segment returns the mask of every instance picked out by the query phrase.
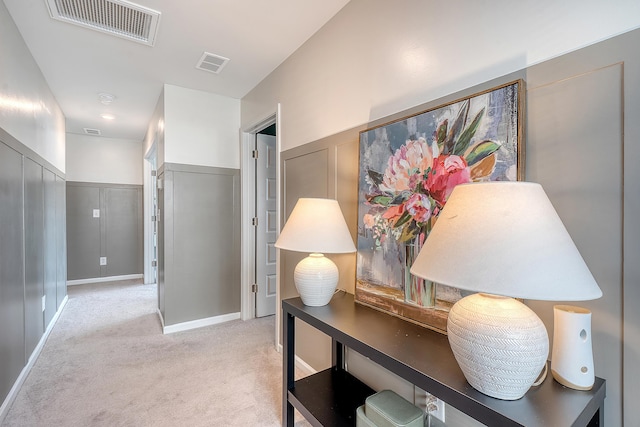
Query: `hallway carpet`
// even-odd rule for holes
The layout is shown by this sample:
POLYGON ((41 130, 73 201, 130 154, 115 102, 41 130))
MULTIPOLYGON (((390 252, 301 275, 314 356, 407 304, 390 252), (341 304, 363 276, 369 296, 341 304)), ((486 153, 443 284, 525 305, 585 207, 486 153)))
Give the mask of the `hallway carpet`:
POLYGON ((7 414, 2 426, 241 426, 279 426, 281 417, 281 356, 274 348, 275 316, 243 322, 238 321, 163 336, 156 309, 157 301, 156 286, 124 281, 70 287, 68 301, 41 354, 7 414))

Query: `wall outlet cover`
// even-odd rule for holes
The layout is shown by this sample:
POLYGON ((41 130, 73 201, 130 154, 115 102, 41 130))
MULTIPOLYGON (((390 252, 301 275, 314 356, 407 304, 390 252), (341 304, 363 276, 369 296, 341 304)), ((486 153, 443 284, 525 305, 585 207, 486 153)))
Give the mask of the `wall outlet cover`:
POLYGON ((445 423, 445 402, 441 400, 436 396, 417 387, 414 388, 414 397, 415 405, 422 409, 426 414, 432 425, 439 425, 432 419, 437 419, 440 423, 445 423))
POLYGON ((103 266, 107 265, 107 257, 100 257, 100 265, 103 266))

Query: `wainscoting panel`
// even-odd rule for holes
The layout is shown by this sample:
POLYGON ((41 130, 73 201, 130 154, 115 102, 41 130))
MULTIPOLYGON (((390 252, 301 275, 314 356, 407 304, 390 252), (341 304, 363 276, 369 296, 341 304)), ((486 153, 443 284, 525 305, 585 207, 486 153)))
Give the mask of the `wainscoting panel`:
POLYGON ((160 169, 159 178, 162 188, 159 199, 161 213, 160 217, 159 274, 159 309, 166 327, 240 312, 240 170, 164 163, 160 169))
POLYGON ((105 276, 122 276, 142 273, 143 269, 143 205, 141 188, 137 186, 133 188, 127 187, 110 187, 104 188, 104 209, 105 213, 104 222, 104 252, 108 261, 105 276))
MULTIPOLYGON (((584 72, 549 84, 528 88, 527 121, 530 125, 527 134, 527 180, 538 182, 542 185, 603 292, 603 297, 595 301, 580 301, 573 304, 592 310, 592 334, 594 345, 594 363, 597 375, 607 379, 607 398, 605 402, 605 413, 611 419, 616 413, 616 420, 605 425, 621 425, 620 417, 621 406, 613 407, 614 402, 622 402, 621 390, 622 366, 618 363, 622 358, 622 290, 623 206, 623 64, 614 65, 584 72)), ((553 303, 533 301, 529 303, 546 323, 551 343, 553 339, 553 303)))
POLYGON ((67 294, 67 242, 66 209, 66 181, 62 178, 56 175, 55 186, 55 194, 56 202, 55 206, 56 252, 56 261, 56 311, 60 308, 67 294))
POLYGON ((0 224, 0 344, 0 402, 4 400, 18 377, 25 364, 24 335, 24 289, 23 256, 23 197, 22 180, 23 170, 21 154, 0 142, 0 216, 2 220, 0 224))
POLYGON ((67 182, 67 198, 68 280, 75 280, 134 275, 143 273, 143 216, 142 186, 138 185, 67 182), (106 258, 106 264, 100 265, 100 258, 106 258))
POLYGON ((54 173, 45 168, 43 171, 44 199, 44 229, 43 236, 44 258, 44 274, 43 278, 44 282, 44 295, 45 299, 44 310, 44 322, 45 328, 52 320, 57 310, 57 271, 58 267, 56 249, 57 242, 56 229, 57 224, 56 219, 56 177, 54 173))
POLYGON ((64 230, 65 207, 64 203, 58 208, 56 200, 65 200, 64 174, 0 128, 0 365, 0 424, 21 382, 26 378, 34 358, 46 339, 46 330, 54 320, 66 294, 66 250, 64 230))
POLYGON ((77 185, 73 182, 67 182, 67 197, 66 201, 67 223, 67 246, 68 265, 67 280, 73 280, 98 277, 101 276, 99 260, 100 256, 100 241, 101 237, 100 226, 100 217, 93 217, 93 209, 100 210, 100 189, 94 186, 82 185, 77 185))
POLYGON ((34 350, 44 332, 44 320, 42 306, 42 300, 44 293, 44 201, 43 167, 29 158, 24 158, 24 188, 25 210, 25 336, 26 354, 31 354, 34 350))

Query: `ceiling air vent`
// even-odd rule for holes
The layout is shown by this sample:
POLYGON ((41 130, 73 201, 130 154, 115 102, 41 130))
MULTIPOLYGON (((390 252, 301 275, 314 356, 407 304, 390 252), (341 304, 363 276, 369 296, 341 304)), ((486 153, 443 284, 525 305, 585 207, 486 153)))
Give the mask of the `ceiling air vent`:
POLYGON ((160 17, 160 12, 122 0, 45 0, 52 18, 131 40, 151 46, 154 44, 160 17))
POLYGON ((219 74, 222 69, 229 61, 229 59, 221 56, 206 52, 204 52, 202 56, 196 65, 196 68, 217 74, 219 74))
POLYGON ((95 136, 99 136, 101 135, 101 131, 98 129, 87 128, 83 128, 85 134, 95 136))

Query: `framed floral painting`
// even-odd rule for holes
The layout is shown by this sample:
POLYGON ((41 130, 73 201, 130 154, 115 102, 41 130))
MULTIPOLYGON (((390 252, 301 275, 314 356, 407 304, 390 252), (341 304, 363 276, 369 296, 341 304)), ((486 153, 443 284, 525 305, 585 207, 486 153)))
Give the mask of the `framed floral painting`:
POLYGON ((454 303, 465 295, 459 290, 414 277, 408 271, 456 184, 483 181, 514 180, 522 179, 524 156, 522 144, 523 104, 524 81, 518 80, 431 110, 360 132, 356 301, 383 310, 445 333, 448 311, 454 303))

